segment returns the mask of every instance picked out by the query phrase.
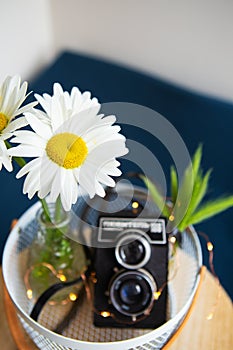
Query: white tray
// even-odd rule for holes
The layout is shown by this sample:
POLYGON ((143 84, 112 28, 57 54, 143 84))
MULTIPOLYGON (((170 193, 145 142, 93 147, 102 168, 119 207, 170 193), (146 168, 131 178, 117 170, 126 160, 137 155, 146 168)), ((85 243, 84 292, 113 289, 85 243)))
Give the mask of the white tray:
MULTIPOLYGON (((52 349, 99 349, 103 350, 116 349, 160 349, 177 329, 185 316, 191 304, 199 282, 200 275, 199 275, 202 264, 202 254, 200 244, 195 230, 191 227, 191 231, 183 234, 182 248, 177 250, 175 265, 178 264, 176 276, 168 283, 168 321, 160 327, 154 330, 132 329, 97 328, 92 325, 92 311, 90 305, 84 302, 78 312, 76 317, 70 322, 68 327, 64 330, 62 335, 53 332, 54 327, 67 311, 67 305, 63 307, 46 306, 38 322, 31 319, 29 315, 33 306, 27 297, 23 277, 27 268, 25 254, 28 247, 32 239, 27 233, 24 237, 25 229, 35 216, 35 214, 41 203, 37 203, 23 214, 10 234, 5 247, 3 257, 3 274, 6 286, 11 297, 16 307, 17 312, 24 327, 27 332, 38 347, 43 350, 52 349)), ((170 276, 175 272, 169 269, 170 276)))

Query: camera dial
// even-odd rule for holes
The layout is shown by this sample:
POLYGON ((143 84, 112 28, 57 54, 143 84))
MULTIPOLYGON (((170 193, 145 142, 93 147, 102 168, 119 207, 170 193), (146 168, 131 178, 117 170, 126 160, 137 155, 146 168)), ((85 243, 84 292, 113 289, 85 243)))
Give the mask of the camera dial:
POLYGON ((110 293, 109 291, 110 300, 115 309, 122 314, 134 318, 140 315, 148 313, 152 307, 154 299, 154 294, 157 290, 156 284, 151 274, 149 274, 144 268, 139 270, 132 271, 120 271, 113 279, 110 285, 110 293))
POLYGON ((150 258, 151 254, 151 247, 143 231, 137 230, 131 230, 125 230, 121 235, 117 242, 115 250, 115 255, 117 260, 120 265, 128 269, 137 269, 143 267, 147 263, 150 258))

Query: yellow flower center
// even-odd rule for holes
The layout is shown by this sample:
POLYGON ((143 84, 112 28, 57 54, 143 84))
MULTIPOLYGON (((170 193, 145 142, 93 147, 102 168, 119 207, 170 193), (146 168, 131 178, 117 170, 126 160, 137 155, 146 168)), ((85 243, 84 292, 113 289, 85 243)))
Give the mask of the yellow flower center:
POLYGON ((3 129, 4 130, 8 123, 8 119, 5 114, 1 113, 0 114, 0 133, 3 129))
POLYGON ((50 159, 58 165, 67 169, 72 169, 80 166, 84 162, 86 158, 88 153, 88 149, 86 144, 84 140, 80 137, 74 134, 65 132, 66 133, 61 133, 54 136, 47 142, 46 149, 47 154, 50 159))

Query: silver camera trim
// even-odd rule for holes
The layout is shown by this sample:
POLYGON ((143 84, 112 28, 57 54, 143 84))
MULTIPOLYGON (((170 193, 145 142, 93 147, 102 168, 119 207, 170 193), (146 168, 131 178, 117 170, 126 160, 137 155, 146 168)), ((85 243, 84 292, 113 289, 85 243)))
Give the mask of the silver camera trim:
MULTIPOLYGON (((165 219, 163 218, 138 218, 116 217, 108 217, 102 216, 104 217, 101 217, 99 222, 98 237, 98 241, 101 242, 106 243, 115 242, 121 234, 123 232, 130 229, 134 230, 139 230, 142 228, 140 224, 144 225, 148 225, 147 229, 150 228, 150 225, 157 224, 161 224, 162 228, 161 235, 162 240, 151 240, 149 236, 148 235, 148 240, 150 244, 155 244, 162 245, 166 244, 167 240, 166 236, 165 219), (103 238, 103 230, 109 230, 107 231, 120 232, 116 236, 116 238, 103 238), (112 228, 110 225, 108 228, 104 227, 104 222, 109 222, 114 224, 112 228), (117 225, 120 225, 125 223, 127 226, 127 224, 132 227, 117 227, 117 225)), ((143 234, 144 233, 146 232, 142 230, 143 234)))
POLYGON ((146 236, 144 232, 140 230, 130 229, 129 229, 122 232, 117 242, 115 250, 115 256, 119 264, 124 267, 131 270, 134 269, 138 269, 144 266, 149 260, 151 256, 151 247, 146 236), (142 261, 137 264, 131 265, 133 264, 128 264, 123 261, 120 255, 120 249, 124 244, 125 240, 126 242, 127 240, 132 241, 138 240, 142 243, 145 249, 145 256, 142 261))
POLYGON ((140 270, 134 270, 135 273, 141 273, 145 279, 148 283, 151 290, 151 299, 148 307, 144 310, 134 314, 128 312, 122 309, 119 305, 114 296, 114 291, 115 287, 118 282, 119 279, 132 273, 132 270, 123 272, 121 270, 117 275, 113 276, 113 282, 111 283, 109 292, 110 298, 112 304, 118 312, 124 315, 134 318, 140 315, 146 314, 150 314, 149 313, 152 308, 154 301, 154 294, 157 290, 157 285, 153 277, 147 270, 143 269, 138 269, 140 270))

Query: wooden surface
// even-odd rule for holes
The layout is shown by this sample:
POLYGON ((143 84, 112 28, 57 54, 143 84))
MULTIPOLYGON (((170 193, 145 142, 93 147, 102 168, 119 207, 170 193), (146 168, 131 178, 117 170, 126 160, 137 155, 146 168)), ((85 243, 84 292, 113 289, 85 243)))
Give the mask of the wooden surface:
MULTIPOLYGON (((229 350, 233 349, 233 313, 232 302, 221 286, 220 288, 208 271, 204 270, 203 280, 200 285, 199 292, 196 297, 195 303, 190 313, 188 318, 181 329, 172 339, 166 349, 173 350, 221 350, 229 350), (212 320, 208 320, 208 315, 213 311, 213 316, 212 320)), ((25 334, 17 318, 14 307, 6 293, 3 292, 4 286, 1 271, 0 272, 0 335, 0 349, 9 350, 32 350, 37 349, 25 334)))

